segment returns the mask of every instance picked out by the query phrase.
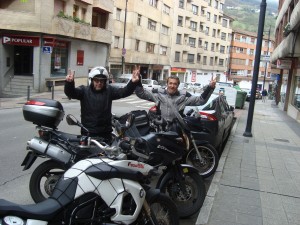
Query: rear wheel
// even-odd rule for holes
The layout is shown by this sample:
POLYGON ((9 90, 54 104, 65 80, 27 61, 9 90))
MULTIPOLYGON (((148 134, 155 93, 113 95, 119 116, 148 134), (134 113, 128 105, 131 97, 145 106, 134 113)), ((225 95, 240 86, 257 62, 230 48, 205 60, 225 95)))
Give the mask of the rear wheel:
POLYGON ((201 156, 202 160, 200 160, 196 150, 194 149, 196 148, 191 149, 187 154, 185 158, 186 163, 187 163, 197 168, 200 174, 203 178, 206 178, 212 175, 216 170, 218 166, 219 158, 218 154, 216 150, 213 146, 209 144, 204 144, 206 145, 201 145, 197 146, 198 149, 201 156))
POLYGON ((35 203, 37 203, 43 201, 51 195, 56 184, 65 171, 64 165, 60 163, 50 160, 48 160, 39 165, 33 172, 30 178, 30 180, 29 187, 31 196, 35 203))

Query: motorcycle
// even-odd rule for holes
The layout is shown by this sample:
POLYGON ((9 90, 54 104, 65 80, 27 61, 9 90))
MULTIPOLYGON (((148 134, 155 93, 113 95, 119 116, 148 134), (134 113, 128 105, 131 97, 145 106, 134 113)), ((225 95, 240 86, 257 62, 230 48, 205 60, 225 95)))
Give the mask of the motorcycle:
POLYGON ((153 167, 144 163, 131 160, 126 160, 110 158, 115 155, 116 148, 103 145, 96 140, 88 138, 90 142, 95 144, 105 152, 107 157, 103 158, 92 158, 79 161, 66 171, 60 178, 52 193, 51 197, 40 203, 29 205, 20 205, 1 199, 0 202, 0 224, 7 225, 23 225, 70 224, 84 225, 101 224, 105 225, 122 224, 150 225, 179 224, 176 206, 169 198, 157 189, 150 188, 147 184, 149 179, 152 175, 153 167))
POLYGON ((203 204, 206 194, 205 184, 197 169, 190 165, 186 164, 181 164, 181 159, 185 152, 184 147, 185 147, 184 140, 175 132, 153 132, 143 136, 136 137, 133 135, 128 135, 134 123, 134 119, 129 119, 134 117, 134 115, 129 113, 126 121, 127 125, 122 126, 119 120, 115 120, 114 125, 117 135, 113 145, 117 146, 128 158, 128 159, 140 161, 148 164, 157 168, 158 180, 155 187, 167 194, 175 203, 177 206, 179 217, 184 218, 192 215, 199 211, 203 204), (162 173, 159 172, 162 167, 162 173))
MULTIPOLYGON (((186 151, 182 158, 182 162, 192 165, 199 170, 200 175, 204 178, 211 176, 217 169, 219 160, 219 156, 215 148, 207 141, 196 138, 202 133, 200 132, 205 132, 201 124, 201 118, 198 112, 192 109, 183 117, 174 107, 173 111, 175 112, 176 118, 173 122, 173 130, 176 130, 180 135, 185 137, 185 147, 186 151)), ((169 130, 171 125, 165 120, 161 116, 160 107, 160 103, 158 100, 155 105, 149 109, 146 119, 144 116, 144 122, 147 118, 149 121, 147 124, 148 128, 147 132, 163 132, 169 130)), ((145 135, 145 123, 140 122, 128 132, 128 136, 129 135, 137 137, 142 136, 139 134, 145 135)))
MULTIPOLYGON (((64 117, 64 109, 60 102, 50 99, 37 98, 28 100, 23 107, 23 113, 24 119, 35 124, 39 135, 34 137, 27 142, 27 148, 28 152, 21 164, 23 166, 23 170, 29 170, 38 157, 48 159, 37 166, 31 175, 29 184, 29 188, 32 199, 37 203, 42 201, 51 195, 57 182, 63 173, 75 163, 82 159, 98 155, 101 151, 96 145, 92 146, 87 144, 89 136, 76 135, 59 131, 57 127, 64 117)), ((83 125, 81 129, 85 129, 83 125)))

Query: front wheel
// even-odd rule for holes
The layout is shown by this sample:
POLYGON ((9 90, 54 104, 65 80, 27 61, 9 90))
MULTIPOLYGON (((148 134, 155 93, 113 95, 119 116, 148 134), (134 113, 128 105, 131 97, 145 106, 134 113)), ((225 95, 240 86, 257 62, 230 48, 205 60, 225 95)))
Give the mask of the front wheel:
POLYGON ((204 182, 202 178, 198 173, 194 172, 188 172, 184 173, 184 177, 180 181, 176 180, 173 173, 167 173, 159 187, 162 192, 167 194, 175 204, 177 206, 178 212, 180 218, 185 218, 191 216, 200 210, 203 204, 206 194, 206 190, 204 182))
POLYGON ((56 184, 65 171, 66 168, 65 168, 63 164, 50 160, 48 160, 39 165, 33 172, 30 178, 30 180, 29 187, 31 196, 35 203, 39 203, 39 202, 43 201, 51 195, 56 184))
POLYGON ((179 225, 179 219, 177 210, 176 206, 172 200, 165 194, 159 192, 159 196, 151 197, 147 202, 150 207, 150 216, 151 217, 147 216, 147 210, 144 205, 142 210, 136 223, 133 224, 138 225, 179 225))
POLYGON ((201 145, 197 146, 198 149, 202 159, 200 160, 196 150, 193 148, 188 152, 185 158, 185 162, 197 168, 200 174, 203 178, 206 178, 212 175, 216 170, 218 166, 219 158, 219 156, 216 150, 213 146, 209 144, 204 144, 206 145, 201 145))

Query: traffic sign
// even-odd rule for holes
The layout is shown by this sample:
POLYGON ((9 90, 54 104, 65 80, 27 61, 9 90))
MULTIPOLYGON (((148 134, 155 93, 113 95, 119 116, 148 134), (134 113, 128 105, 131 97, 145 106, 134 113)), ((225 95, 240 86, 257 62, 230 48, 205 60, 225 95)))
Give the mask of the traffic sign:
POLYGON ((261 55, 261 61, 264 62, 269 62, 270 60, 270 55, 261 55))
POLYGON ((51 54, 52 52, 52 47, 50 46, 43 46, 43 53, 46 53, 51 54))

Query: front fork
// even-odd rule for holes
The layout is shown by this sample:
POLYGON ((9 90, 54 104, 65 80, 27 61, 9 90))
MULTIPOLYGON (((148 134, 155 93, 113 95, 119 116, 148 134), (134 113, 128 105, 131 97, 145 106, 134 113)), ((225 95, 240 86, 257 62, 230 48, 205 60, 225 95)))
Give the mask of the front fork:
POLYGON ((204 161, 200 153, 195 140, 191 132, 190 134, 190 138, 195 149, 196 153, 198 156, 199 160, 201 164, 205 162, 204 161))

